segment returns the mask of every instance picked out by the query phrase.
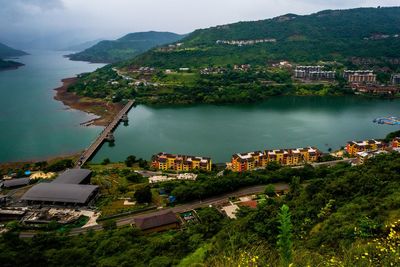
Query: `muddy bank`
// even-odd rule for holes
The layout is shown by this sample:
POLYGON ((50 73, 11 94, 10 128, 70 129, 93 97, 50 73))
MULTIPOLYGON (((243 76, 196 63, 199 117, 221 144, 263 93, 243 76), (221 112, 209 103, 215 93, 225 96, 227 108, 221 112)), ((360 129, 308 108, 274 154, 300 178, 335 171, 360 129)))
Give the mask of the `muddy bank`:
POLYGON ((123 108, 123 104, 114 103, 105 101, 101 99, 96 99, 85 97, 78 96, 74 93, 67 91, 68 87, 77 81, 77 78, 67 78, 62 80, 63 84, 61 87, 55 89, 56 93, 54 99, 63 102, 63 104, 71 108, 83 111, 89 113, 97 115, 99 118, 94 119, 87 122, 83 122, 82 125, 89 126, 87 125, 105 126, 109 124, 113 119, 116 114, 123 108))

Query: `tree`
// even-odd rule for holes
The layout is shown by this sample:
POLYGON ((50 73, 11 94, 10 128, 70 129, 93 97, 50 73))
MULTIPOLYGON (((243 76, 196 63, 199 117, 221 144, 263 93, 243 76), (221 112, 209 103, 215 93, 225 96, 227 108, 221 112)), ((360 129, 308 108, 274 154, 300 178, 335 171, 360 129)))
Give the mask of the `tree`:
POLYGON ((127 180, 131 182, 136 183, 140 182, 142 177, 140 174, 136 173, 131 173, 133 174, 130 174, 127 176, 126 177, 127 180))
POLYGON ((110 160, 109 158, 105 158, 102 162, 101 164, 103 165, 107 165, 112 162, 110 160))
POLYGON ((275 186, 272 184, 268 184, 270 185, 267 185, 264 192, 267 196, 272 197, 276 196, 275 190, 275 186))
POLYGON ((125 161, 126 166, 128 167, 132 167, 133 165, 136 161, 136 156, 132 155, 131 155, 127 157, 125 161))
POLYGON ((278 250, 280 254, 281 265, 285 267, 289 266, 292 261, 292 227, 289 208, 287 205, 283 205, 280 210, 278 217, 280 225, 278 228, 280 231, 278 238, 277 244, 278 246, 278 250))
POLYGON ((109 220, 105 221, 102 225, 105 230, 112 230, 117 228, 117 225, 115 220, 109 220))
POLYGON ((135 191, 134 196, 138 203, 150 203, 152 199, 152 195, 151 191, 150 186, 145 186, 135 191))

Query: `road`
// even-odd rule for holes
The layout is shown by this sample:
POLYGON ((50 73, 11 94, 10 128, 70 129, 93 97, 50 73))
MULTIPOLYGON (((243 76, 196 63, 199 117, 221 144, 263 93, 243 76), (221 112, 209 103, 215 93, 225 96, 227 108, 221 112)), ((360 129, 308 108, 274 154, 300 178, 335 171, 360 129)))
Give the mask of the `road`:
MULTIPOLYGON (((206 207, 210 205, 219 205, 225 203, 231 197, 239 197, 241 196, 255 194, 264 192, 266 185, 259 185, 241 189, 236 191, 213 197, 200 201, 195 201, 190 203, 184 204, 169 208, 165 208, 160 210, 127 216, 127 217, 116 219, 117 226, 120 227, 133 223, 135 218, 141 217, 145 214, 149 214, 156 215, 164 212, 169 210, 175 213, 180 213, 186 211, 203 207, 206 207)), ((85 233, 90 230, 98 231, 103 229, 101 224, 92 227, 82 228, 76 228, 71 230, 69 234, 70 236, 74 236, 85 233)), ((274 184, 276 192, 277 191, 289 190, 289 185, 284 183, 279 183, 274 184)), ((26 231, 20 233, 20 238, 31 238, 38 233, 34 232, 30 232, 26 231)))

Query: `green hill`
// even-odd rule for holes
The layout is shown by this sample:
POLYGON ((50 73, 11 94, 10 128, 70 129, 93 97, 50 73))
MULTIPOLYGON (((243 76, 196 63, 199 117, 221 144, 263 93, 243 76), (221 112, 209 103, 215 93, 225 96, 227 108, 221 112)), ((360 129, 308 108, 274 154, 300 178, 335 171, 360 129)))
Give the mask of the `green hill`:
POLYGON ((391 7, 389 8, 362 8, 346 10, 328 10, 309 15, 301 16, 290 14, 266 20, 247 22, 243 22, 197 30, 182 40, 185 44, 174 50, 163 49, 154 49, 135 58, 124 65, 149 65, 157 67, 173 68, 178 67, 198 67, 210 65, 242 64, 265 65, 267 61, 288 60, 296 62, 337 61, 348 62, 351 58, 373 59, 384 65, 392 59, 399 59, 398 52, 400 48, 400 7, 391 7), (257 40, 260 39, 276 39, 268 42, 238 46, 224 43, 237 40, 257 40), (223 41, 217 44, 218 40, 223 41))
POLYGON ((23 51, 12 48, 2 43, 0 43, 0 59, 2 59, 12 57, 16 57, 20 56, 27 55, 27 53, 23 51))
POLYGON ((75 60, 95 62, 111 63, 129 59, 152 48, 157 46, 175 42, 184 37, 183 35, 167 32, 157 32, 152 31, 148 32, 129 33, 123 37, 113 41, 106 40, 102 41, 91 47, 79 53, 68 55, 71 60, 75 60))
POLYGON ((283 95, 334 95, 355 94, 348 87, 341 74, 344 68, 372 68, 377 74, 379 83, 387 83, 392 73, 400 71, 400 7, 390 8, 362 8, 346 10, 329 10, 303 16, 289 14, 271 19, 251 22, 243 22, 197 30, 175 44, 154 48, 129 60, 105 67, 90 74, 82 75, 80 79, 70 90, 84 96, 106 99, 116 101, 134 97, 138 103, 155 104, 224 103, 238 103, 260 101, 272 96, 283 95), (271 63, 275 63, 286 59, 293 64, 323 64, 326 69, 336 71, 336 79, 331 82, 316 81, 312 83, 303 83, 292 79, 292 72, 290 68, 273 67, 271 63))
POLYGON ((2 70, 15 69, 24 65, 24 64, 18 62, 5 60, 0 59, 0 70, 2 70))
POLYGON ((17 57, 25 55, 27 55, 27 53, 23 51, 12 48, 2 43, 0 43, 0 70, 4 70, 15 69, 24 65, 24 64, 18 62, 7 60, 3 60, 4 58, 17 57))

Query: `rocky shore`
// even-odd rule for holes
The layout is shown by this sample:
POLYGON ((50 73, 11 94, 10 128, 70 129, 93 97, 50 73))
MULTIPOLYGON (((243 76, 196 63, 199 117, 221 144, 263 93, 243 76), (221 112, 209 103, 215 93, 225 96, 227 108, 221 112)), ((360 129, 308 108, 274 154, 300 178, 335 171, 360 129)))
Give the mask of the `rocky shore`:
POLYGON ((77 78, 67 78, 62 80, 63 84, 61 87, 55 89, 56 93, 53 99, 63 102, 63 104, 71 108, 83 111, 89 113, 94 114, 98 116, 98 118, 82 123, 82 125, 89 126, 89 125, 104 126, 108 125, 112 120, 115 115, 123 108, 123 105, 102 100, 79 96, 72 92, 68 92, 68 87, 76 82, 77 78))

